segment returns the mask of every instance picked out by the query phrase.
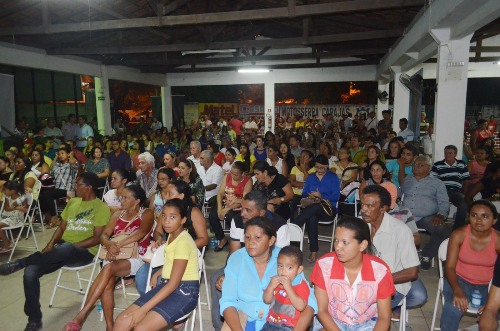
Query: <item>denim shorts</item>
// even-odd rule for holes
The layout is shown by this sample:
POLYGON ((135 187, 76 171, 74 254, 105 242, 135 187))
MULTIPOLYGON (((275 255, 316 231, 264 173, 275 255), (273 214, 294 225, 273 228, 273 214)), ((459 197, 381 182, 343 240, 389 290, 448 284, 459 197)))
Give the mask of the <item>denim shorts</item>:
MULTIPOLYGON (((163 317, 167 323, 172 323, 194 310, 197 306, 199 294, 199 281, 181 281, 180 285, 166 298, 152 309, 163 317)), ((163 282, 153 289, 142 296, 134 302, 135 305, 142 306, 148 301, 165 286, 168 282, 163 282)))
POLYGON ((267 321, 264 325, 262 329, 262 331, 292 331, 293 329, 293 327, 292 326, 276 324, 267 321))

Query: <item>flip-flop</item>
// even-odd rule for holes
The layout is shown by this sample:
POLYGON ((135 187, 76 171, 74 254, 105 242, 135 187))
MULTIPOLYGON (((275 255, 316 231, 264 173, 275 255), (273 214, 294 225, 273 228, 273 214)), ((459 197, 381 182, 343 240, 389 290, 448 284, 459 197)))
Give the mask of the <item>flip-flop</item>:
POLYGON ((73 321, 72 321, 68 323, 67 323, 63 331, 80 331, 82 326, 73 321))
MULTIPOLYGON (((132 278, 128 279, 127 279, 123 282, 125 282, 125 287, 129 287, 134 285, 135 283, 134 279, 132 278)), ((123 288, 122 283, 120 280, 116 286, 115 285, 115 290, 121 290, 123 288)))

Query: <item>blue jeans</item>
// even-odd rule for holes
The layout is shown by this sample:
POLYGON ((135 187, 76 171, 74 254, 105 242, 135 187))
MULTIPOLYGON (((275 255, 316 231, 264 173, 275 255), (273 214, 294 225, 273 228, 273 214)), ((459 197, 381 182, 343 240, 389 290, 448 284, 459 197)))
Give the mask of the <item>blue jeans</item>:
MULTIPOLYGON (((442 312, 440 324, 441 330, 446 331, 453 331, 458 330, 459 324, 463 314, 460 310, 453 305, 453 291, 449 283, 445 277, 443 287, 444 304, 442 312)), ((462 278, 457 275, 457 279, 460 286, 464 294, 469 301, 471 294, 475 289, 479 290, 482 296, 483 300, 482 305, 484 305, 487 299, 488 295, 488 284, 481 285, 477 285, 471 284, 462 278)))
MULTIPOLYGON (((151 310, 161 315, 167 323, 172 323, 194 310, 197 304, 199 296, 199 281, 181 281, 178 287, 164 299, 154 306, 151 310)), ((159 285, 135 301, 134 304, 135 304, 141 307, 154 297, 167 283, 166 281, 159 284, 159 285)))
MULTIPOLYGON (((426 289, 422 281, 418 278, 417 280, 411 282, 411 286, 410 290, 406 295, 406 302, 407 308, 411 308, 423 305, 426 302, 428 298, 426 289)), ((391 301, 391 306, 395 312, 399 312, 401 307, 400 304, 405 296, 401 293, 396 291, 396 293, 393 297, 391 301)))
POLYGON ((272 323, 268 321, 264 324, 264 325, 261 331, 289 331, 293 330, 293 327, 285 325, 281 325, 272 323))
MULTIPOLYGON (((136 288, 139 293, 140 296, 143 296, 145 294, 149 271, 150 265, 149 263, 144 263, 138 270, 136 273, 135 278, 136 288)), ((158 270, 162 267, 157 267, 152 270, 152 275, 158 270)), ((160 279, 160 277, 158 277, 158 282, 160 279)))
MULTIPOLYGON (((372 319, 367 321, 361 324, 350 325, 342 323, 342 322, 334 320, 334 321, 338 328, 342 331, 372 331, 378 319, 374 318, 372 319)), ((313 325, 311 329, 313 331, 315 331, 319 330, 323 327, 317 317, 315 316, 313 321, 313 325)))
POLYGON ((446 225, 444 224, 436 226, 432 223, 432 219, 434 215, 430 216, 424 217, 416 222, 417 226, 427 231, 430 235, 430 240, 428 244, 424 246, 422 250, 421 255, 423 257, 433 258, 437 255, 440 244, 446 239, 450 237, 450 231, 446 225))
POLYGON ((24 259, 25 268, 23 280, 25 296, 25 302, 24 309, 25 313, 28 317, 28 321, 37 323, 42 321, 42 315, 40 303, 40 279, 43 275, 51 273, 66 265, 75 267, 88 264, 93 261, 94 256, 86 249, 77 247, 70 243, 63 242, 54 246, 52 250, 45 253, 37 252, 29 256, 24 259))
POLYGON ((223 319, 220 313, 220 306, 219 301, 222 295, 222 292, 216 289, 215 285, 218 277, 224 274, 224 268, 215 271, 210 279, 211 303, 211 311, 212 323, 215 331, 220 331, 222 327, 223 323, 223 319))

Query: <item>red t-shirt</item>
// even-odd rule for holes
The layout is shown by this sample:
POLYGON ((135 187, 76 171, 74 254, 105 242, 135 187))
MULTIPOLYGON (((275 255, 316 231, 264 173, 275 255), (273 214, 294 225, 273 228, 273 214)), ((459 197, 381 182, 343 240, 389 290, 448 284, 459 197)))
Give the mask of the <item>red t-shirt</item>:
MULTIPOLYGON (((293 327, 295 326, 300 316, 300 311, 296 310, 293 306, 284 288, 280 285, 274 289, 274 299, 271 304, 267 318, 267 321, 279 325, 285 325, 293 327)), ((303 299, 307 303, 310 291, 308 284, 303 279, 298 285, 292 286, 297 295, 303 299)))
POLYGON ((235 132, 237 136, 241 134, 241 129, 243 125, 243 122, 237 119, 231 119, 229 123, 229 124, 235 132))

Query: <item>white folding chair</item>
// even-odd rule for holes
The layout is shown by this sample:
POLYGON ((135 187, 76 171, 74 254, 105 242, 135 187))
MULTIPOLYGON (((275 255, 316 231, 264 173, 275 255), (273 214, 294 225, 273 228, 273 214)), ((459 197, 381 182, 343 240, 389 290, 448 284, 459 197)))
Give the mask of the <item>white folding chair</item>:
MULTIPOLYGON (((164 263, 164 245, 161 245, 155 252, 152 257, 148 274, 146 289, 146 293, 151 290, 151 284, 150 282, 152 274, 152 270, 163 265, 164 263)), ((175 322, 181 321, 188 318, 186 321, 187 325, 185 326, 189 326, 189 317, 191 320, 191 326, 190 331, 194 331, 194 328, 196 320, 196 313, 198 309, 199 329, 201 331, 203 331, 203 327, 201 309, 201 301, 199 295, 197 307, 191 312, 182 317, 175 322)), ((204 248, 202 251, 198 251, 198 258, 199 276, 201 281, 201 275, 205 268, 203 267, 205 266, 203 256, 204 258, 204 248)), ((205 284, 207 284, 206 277, 205 278, 205 284)), ((208 286, 206 286, 207 290, 208 292, 208 286)), ((207 296, 207 300, 210 301, 208 297, 207 296)))
POLYGON ((110 188, 109 177, 107 177, 106 180, 105 185, 103 187, 99 187, 98 190, 102 189, 103 191, 101 198, 102 202, 104 198, 104 196, 110 188))
POLYGON ((303 243, 304 233, 302 228, 297 225, 292 223, 288 223, 288 229, 290 237, 290 241, 293 242, 299 242, 299 246, 301 251, 303 251, 303 243))
MULTIPOLYGON (((24 216, 23 223, 15 226, 6 227, 2 228, 6 233, 7 237, 14 242, 8 261, 11 261, 13 254, 17 247, 22 247, 18 245, 23 233, 24 229, 26 229, 26 240, 31 230, 35 246, 22 246, 24 248, 32 248, 38 251, 39 249, 35 233, 33 227, 33 218, 35 214, 36 210, 38 206, 37 202, 41 186, 41 182, 38 180, 36 180, 31 193, 27 193, 28 201, 28 209, 24 216), (17 230, 15 229, 20 229, 17 237, 14 236, 13 230, 17 230)), ((5 202, 0 210, 0 214, 2 214, 5 202)))
POLYGON ((406 296, 405 296, 402 301, 401 306, 400 319, 392 318, 391 319, 392 322, 399 322, 399 331, 405 331, 406 329, 406 325, 408 322, 408 313, 406 303, 406 296), (405 317, 403 319, 403 321, 401 321, 401 317, 405 317))
POLYGON ((92 262, 88 264, 80 266, 65 266, 59 269, 58 275, 56 281, 49 304, 49 307, 52 307, 55 296, 57 289, 61 289, 77 293, 84 295, 81 305, 80 310, 83 309, 89 291, 94 277, 96 268, 101 261, 97 258, 98 254, 96 256, 92 262), (70 286, 61 284, 61 277, 64 272, 72 272, 76 273, 77 283, 78 281, 79 288, 70 287, 70 286), (89 278, 85 278, 81 276, 80 272, 88 268, 92 268, 89 278), (85 291, 81 282, 86 282, 85 291))
POLYGON ((201 305, 206 305, 208 308, 208 310, 211 310, 210 302, 209 285, 207 278, 206 268, 205 264, 204 257, 206 251, 206 247, 203 247, 203 248, 201 252, 201 260, 198 262, 201 263, 200 269, 201 271, 200 278, 200 289, 201 287, 201 280, 203 279, 204 280, 207 302, 200 301, 201 305), (202 278, 201 277, 202 275, 204 277, 202 278))
POLYGON ((318 225, 328 226, 329 225, 333 225, 332 232, 331 236, 325 235, 319 235, 318 233, 318 241, 329 242, 330 242, 330 252, 333 251, 333 240, 337 223, 338 221, 338 200, 337 203, 335 207, 336 211, 336 214, 334 218, 330 219, 327 221, 323 221, 319 220, 318 225))

